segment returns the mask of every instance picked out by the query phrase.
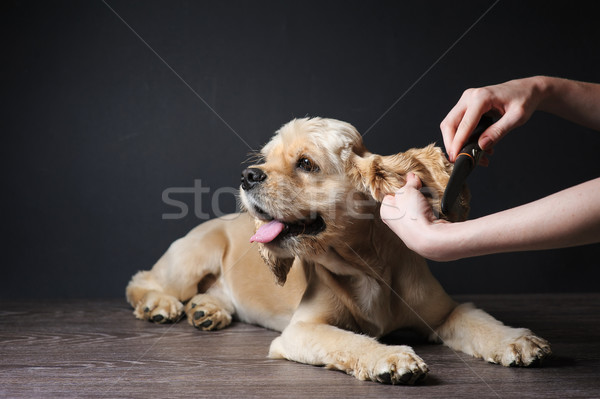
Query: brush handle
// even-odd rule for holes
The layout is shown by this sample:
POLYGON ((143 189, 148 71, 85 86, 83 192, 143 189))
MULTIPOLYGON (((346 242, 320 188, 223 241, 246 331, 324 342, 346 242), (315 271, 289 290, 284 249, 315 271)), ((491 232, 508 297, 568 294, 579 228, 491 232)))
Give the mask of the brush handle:
POLYGON ((480 159, 484 151, 478 146, 478 139, 485 130, 495 122, 491 116, 483 115, 478 124, 467 141, 465 145, 457 156, 454 166, 443 196, 441 204, 441 210, 444 215, 448 215, 452 209, 468 176, 478 164, 480 159))

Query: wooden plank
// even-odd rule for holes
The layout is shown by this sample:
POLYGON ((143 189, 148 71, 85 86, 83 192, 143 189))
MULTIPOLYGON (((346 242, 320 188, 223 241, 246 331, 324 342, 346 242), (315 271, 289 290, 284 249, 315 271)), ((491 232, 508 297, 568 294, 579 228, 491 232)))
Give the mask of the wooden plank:
POLYGON ((432 369, 428 381, 417 387, 389 386, 359 381, 342 373, 285 361, 266 359, 270 341, 279 333, 237 322, 223 331, 199 332, 184 322, 168 325, 159 325, 135 320, 125 300, 4 301, 0 307, 0 398, 83 398, 222 397, 261 398, 277 397, 360 398, 405 397, 453 398, 543 397, 547 398, 600 397, 600 294, 572 295, 520 295, 459 297, 460 301, 472 301, 509 325, 528 327, 551 342, 555 355, 544 367, 528 369, 504 368, 454 352, 443 346, 429 344, 411 332, 398 332, 384 339, 385 343, 410 344, 432 369))

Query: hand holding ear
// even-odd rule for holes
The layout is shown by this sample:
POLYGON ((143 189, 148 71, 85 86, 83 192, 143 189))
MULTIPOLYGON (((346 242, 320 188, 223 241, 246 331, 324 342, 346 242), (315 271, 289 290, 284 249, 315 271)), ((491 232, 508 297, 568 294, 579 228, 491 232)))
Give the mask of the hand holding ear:
POLYGON ((425 196, 419 191, 422 186, 420 179, 413 173, 409 172, 406 178, 406 183, 404 187, 397 192, 395 196, 387 195, 383 200, 380 210, 380 215, 383 222, 400 237, 407 247, 423 256, 431 258, 436 256, 430 252, 436 248, 430 248, 429 234, 433 225, 447 222, 437 219, 429 202, 425 196))

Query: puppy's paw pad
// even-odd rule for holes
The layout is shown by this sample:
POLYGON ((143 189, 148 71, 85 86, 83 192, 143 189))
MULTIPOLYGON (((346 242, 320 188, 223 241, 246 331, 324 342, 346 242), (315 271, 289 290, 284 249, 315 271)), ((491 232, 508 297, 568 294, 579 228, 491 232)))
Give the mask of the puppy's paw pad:
POLYGON ((491 362, 513 367, 528 367, 541 365, 544 360, 551 356, 552 352, 549 343, 545 340, 532 334, 528 334, 517 338, 508 345, 503 352, 497 355, 491 362))
POLYGON ((157 323, 166 323, 178 321, 183 312, 183 304, 176 298, 172 296, 157 292, 150 292, 145 295, 135 308, 134 314, 138 319, 151 321, 157 323))
POLYGON ((221 329, 231 324, 232 319, 231 314, 209 298, 204 295, 198 295, 188 302, 186 309, 187 317, 189 324, 203 331, 216 330, 221 329))

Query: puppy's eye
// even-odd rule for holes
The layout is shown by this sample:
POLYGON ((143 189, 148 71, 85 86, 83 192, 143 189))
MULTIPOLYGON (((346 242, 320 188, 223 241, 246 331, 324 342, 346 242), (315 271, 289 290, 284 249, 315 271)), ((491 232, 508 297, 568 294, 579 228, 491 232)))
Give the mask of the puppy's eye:
POLYGON ((318 172, 319 168, 313 161, 306 157, 302 157, 298 160, 297 164, 297 168, 299 168, 307 172, 318 172))

